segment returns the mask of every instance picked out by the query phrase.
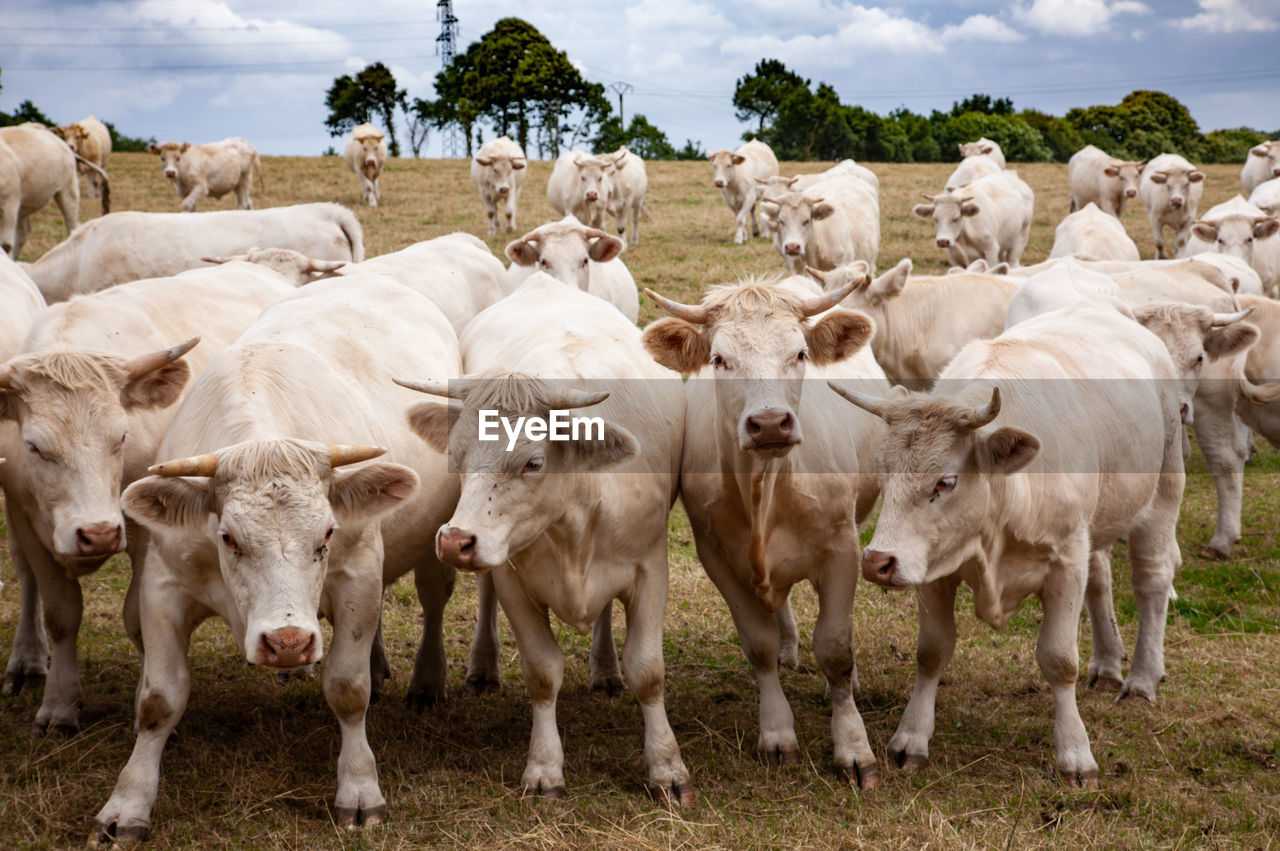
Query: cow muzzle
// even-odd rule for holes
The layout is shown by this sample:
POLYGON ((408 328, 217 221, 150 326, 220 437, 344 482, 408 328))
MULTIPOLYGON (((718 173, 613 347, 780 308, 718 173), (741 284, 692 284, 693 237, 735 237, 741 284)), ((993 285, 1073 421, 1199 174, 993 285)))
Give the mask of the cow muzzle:
POLYGON ((479 570, 475 562, 476 558, 477 539, 473 533, 450 526, 442 526, 436 536, 436 552, 440 560, 456 568, 471 571, 479 570))
POLYGON ((951 239, 944 237, 938 237, 936 240, 936 246, 943 248, 947 248, 951 246, 951 239))
POLYGON ((316 661, 317 636, 314 632, 293 626, 288 626, 269 632, 264 632, 260 637, 258 651, 258 664, 275 668, 296 668, 316 661))
POLYGON ((1184 199, 1178 196, 1174 196, 1170 198, 1170 206, 1176 209, 1181 209, 1184 205, 1184 199))
POLYGON ((176 177, 177 173, 176 169, 164 169, 164 176, 167 178, 172 179, 176 177))
POLYGON ((585 199, 588 201, 594 201, 598 200, 598 193, 595 191, 589 191, 585 193, 585 199))
POLYGON ((503 195, 508 195, 510 192, 510 187, 505 185, 497 187, 498 194, 503 195))
POLYGON ((714 182, 714 186, 717 188, 723 188, 725 185, 725 181, 721 179, 716 179, 714 182))
POLYGON ((777 408, 766 408, 750 415, 745 420, 745 432, 750 450, 788 450, 800 441, 795 418, 790 411, 777 408))
POLYGON ((784 253, 791 256, 798 256, 802 254, 802 246, 796 242, 787 242, 784 246, 784 253))
POLYGON ((123 546, 124 535, 122 525, 110 523, 101 523, 77 528, 75 538, 77 551, 77 555, 83 557, 93 557, 108 556, 120 551, 123 546))
POLYGON ((883 585, 889 586, 902 584, 898 577, 898 563, 896 557, 889 553, 868 549, 863 552, 862 565, 862 575, 868 580, 883 585))
POLYGON ((1124 194, 1126 198, 1132 198, 1137 196, 1137 190, 1133 188, 1130 188, 1125 190, 1124 194))

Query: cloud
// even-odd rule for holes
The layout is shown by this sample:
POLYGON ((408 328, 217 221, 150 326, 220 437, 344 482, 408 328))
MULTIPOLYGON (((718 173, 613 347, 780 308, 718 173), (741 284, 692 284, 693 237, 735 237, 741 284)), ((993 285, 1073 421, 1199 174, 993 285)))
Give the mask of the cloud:
POLYGON ((1199 14, 1177 20, 1173 23, 1178 27, 1185 30, 1215 34, 1227 34, 1241 32, 1269 32, 1280 29, 1280 23, 1275 18, 1265 14, 1261 3, 1252 3, 1247 0, 1199 0, 1199 5, 1202 10, 1199 14))
POLYGON ((1046 35, 1057 36, 1086 36, 1105 32, 1110 28, 1114 18, 1119 15, 1143 15, 1151 13, 1151 8, 1136 0, 1034 0, 1029 7, 1017 2, 1012 8, 1014 18, 1046 35))
POLYGON ((942 37, 944 41, 987 41, 1009 43, 1023 40, 1023 36, 1002 21, 989 15, 978 14, 967 18, 959 25, 949 25, 943 28, 942 37))

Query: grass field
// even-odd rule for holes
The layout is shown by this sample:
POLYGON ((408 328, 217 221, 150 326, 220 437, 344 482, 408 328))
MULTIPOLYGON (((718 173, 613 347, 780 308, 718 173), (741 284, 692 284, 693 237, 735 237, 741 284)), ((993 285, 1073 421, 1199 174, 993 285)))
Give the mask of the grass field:
MULTIPOLYGON (((518 792, 531 719, 513 639, 503 625, 504 685, 500 695, 472 697, 462 679, 474 619, 474 581, 464 576, 447 611, 450 681, 448 702, 418 715, 400 705, 421 624, 412 584, 402 581, 387 594, 386 638, 396 677, 369 716, 369 735, 390 809, 387 825, 355 834, 335 829, 332 809, 339 730, 316 681, 284 683, 244 664, 222 622, 209 621, 191 640, 191 702, 166 751, 152 829, 154 846, 407 848, 427 845, 653 847, 949 847, 1108 846, 1272 847, 1280 835, 1280 455, 1263 448, 1245 477, 1244 539, 1230 562, 1208 562, 1197 556, 1212 534, 1215 493, 1198 452, 1191 463, 1179 534, 1185 561, 1166 639, 1168 677, 1154 706, 1079 687, 1080 706, 1103 777, 1100 791, 1080 791, 1059 785, 1052 751, 1052 699, 1034 660, 1039 607, 1032 601, 999 633, 976 621, 967 591, 961 591, 958 646, 941 688, 930 764, 912 776, 883 764, 881 788, 866 794, 838 783, 832 772, 828 707, 808 643, 817 603, 807 586, 792 594, 802 637, 800 670, 782 674, 804 756, 802 766, 770 769, 756 759, 756 687, 724 604, 697 562, 687 521, 678 505, 670 519, 671 583, 665 640, 668 713, 700 796, 695 808, 678 812, 652 804, 643 791, 642 717, 633 695, 612 700, 589 691, 586 637, 559 626, 567 670, 557 710, 565 747, 567 794, 562 801, 523 800, 518 792)), ((136 659, 119 617, 129 566, 119 557, 83 582, 87 611, 79 642, 85 691, 81 733, 69 739, 28 736, 40 693, 0 699, 0 817, 5 845, 59 847, 81 843, 131 750, 136 659)), ((267 193, 254 195, 258 207, 329 199, 352 206, 363 222, 370 256, 456 230, 484 233, 484 214, 463 162, 395 160, 383 180, 383 207, 360 208, 358 183, 338 158, 266 158, 267 193)), ((691 302, 709 285, 782 267, 769 242, 732 245, 732 217, 712 186, 707 163, 651 164, 648 208, 641 245, 623 255, 639 283, 691 302)), ((915 599, 863 584, 853 615, 861 686, 857 701, 874 747, 882 751, 907 703, 914 671, 915 599)), ((908 255, 922 274, 944 269, 931 226, 909 213, 922 191, 937 192, 953 165, 873 165, 882 181, 882 269, 908 255)), ((111 161, 113 209, 176 210, 177 200, 152 156, 116 154, 111 161)), ((1037 213, 1024 263, 1044 259, 1068 202, 1065 165, 1019 166, 1036 193, 1037 213)), ((543 191, 551 164, 532 163, 520 214, 524 230, 553 217, 543 191)), ((0 555, 0 646, 7 652, 18 620, 16 585, 7 554, 0 555)), ((1132 647, 1136 618, 1121 547, 1117 548, 1116 593, 1121 632, 1132 647)), ((24 257, 33 260, 63 237, 62 224, 52 207, 39 215, 24 257)), ((1238 191, 1238 166, 1209 166, 1203 210, 1238 191)), ((1153 244, 1140 204, 1133 204, 1123 221, 1146 257, 1153 244)), ((1081 620, 1081 660, 1089 653, 1088 629, 1081 620)), ((84 200, 83 216, 97 215, 97 201, 84 200)), ((231 196, 200 209, 230 209, 231 196)), ((642 322, 659 315, 646 302, 642 322)), ((500 253, 506 237, 487 240, 500 253)))

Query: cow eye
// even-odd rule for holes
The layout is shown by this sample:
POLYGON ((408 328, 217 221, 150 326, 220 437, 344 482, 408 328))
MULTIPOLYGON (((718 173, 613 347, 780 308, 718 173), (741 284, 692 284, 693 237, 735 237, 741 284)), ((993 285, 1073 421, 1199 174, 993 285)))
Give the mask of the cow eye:
POLYGON ((540 266, 545 269, 551 268, 550 267, 549 261, 544 259, 540 259, 540 266))
POLYGON ((47 460, 45 455, 41 451, 33 442, 27 441, 26 446, 27 450, 32 454, 42 459, 47 460))
POLYGON ((804 350, 802 350, 797 353, 796 358, 796 362, 802 362, 808 359, 808 353, 804 350))
POLYGON ((932 496, 930 498, 931 501, 941 494, 949 492, 955 488, 957 481, 956 476, 952 475, 947 475, 938 480, 934 487, 932 496))
POLYGON ((242 553, 239 545, 235 538, 229 533, 225 531, 220 533, 220 538, 223 544, 233 553, 238 556, 242 553))
POLYGON ((330 526, 327 530, 324 539, 324 544, 328 544, 330 541, 334 532, 337 527, 335 526, 330 526))
POLYGON ((1199 367, 1204 363, 1205 357, 1203 353, 1197 355, 1195 362, 1195 366, 1199 367))
POLYGON ((584 258, 581 263, 582 267, 587 267, 589 264, 589 258, 584 258))
POLYGON ((811 223, 811 219, 807 218, 801 223, 802 228, 803 227, 807 226, 811 223))
POLYGON ((710 359, 710 363, 715 367, 719 369, 723 369, 727 368, 727 364, 721 355, 713 353, 710 359))
POLYGON ((536 473, 540 471, 544 463, 542 457, 538 456, 534 456, 527 461, 521 471, 522 475, 528 473, 536 473))

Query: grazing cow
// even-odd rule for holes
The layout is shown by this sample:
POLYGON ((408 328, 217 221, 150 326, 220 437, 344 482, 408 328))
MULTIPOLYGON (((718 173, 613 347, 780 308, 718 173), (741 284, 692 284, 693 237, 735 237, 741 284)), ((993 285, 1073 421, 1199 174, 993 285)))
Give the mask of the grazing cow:
POLYGON ((782 195, 792 191, 801 192, 813 185, 829 178, 840 176, 852 176, 862 180, 871 187, 876 198, 879 198, 879 179, 871 169, 856 163, 853 159, 846 159, 839 162, 834 166, 820 173, 800 174, 789 177, 776 175, 766 178, 756 178, 755 182, 759 186, 758 197, 782 195))
POLYGON ((774 244, 789 272, 794 275, 802 275, 806 265, 825 271, 861 259, 874 266, 878 254, 880 237, 878 200, 873 190, 862 180, 845 174, 813 184, 802 192, 789 192, 781 196, 764 197, 761 201, 762 216, 773 235, 774 244))
POLYGON ((917 217, 934 220, 937 245, 944 249, 950 265, 963 267, 981 257, 991 266, 1004 262, 1017 267, 1028 239, 1034 208, 1034 196, 1029 186, 1012 170, 1005 170, 976 180, 963 188, 933 196, 924 195, 932 203, 913 207, 913 212, 917 217))
POLYGON ((79 225, 79 204, 80 196, 75 155, 65 143, 41 124, 29 122, 17 126, 0 128, 0 249, 16 261, 31 229, 30 218, 52 200, 57 203, 69 236, 79 225))
POLYGON ((1125 161, 1112 157, 1093 145, 1089 145, 1072 155, 1068 164, 1068 178, 1071 192, 1070 212, 1076 212, 1092 200, 1103 212, 1119 217, 1127 201, 1137 196, 1144 161, 1125 161))
POLYGON ((1266 215, 1275 217, 1280 215, 1280 176, 1261 183, 1253 190, 1248 199, 1250 203, 1262 210, 1266 215))
POLYGON ((359 177, 362 190, 362 204, 376 208, 380 199, 380 190, 379 181, 387 158, 388 152, 383 132, 367 122, 353 129, 344 151, 344 159, 349 170, 359 177))
POLYGON ((999 173, 1002 169, 992 158, 980 155, 966 157, 962 160, 946 181, 944 185, 944 191, 951 191, 965 186, 980 178, 999 173))
MULTIPOLYGON (((1059 772, 1069 785, 1096 786, 1100 775, 1075 701, 1078 620, 1095 555, 1127 535, 1140 622, 1133 664, 1120 693, 1152 699, 1163 672, 1163 633, 1172 578, 1180 559, 1175 530, 1184 481, 1177 396, 1168 351, 1155 336, 1112 309, 1083 305, 1030 319, 993 340, 972 342, 947 367, 932 395, 901 393, 882 399, 840 388, 852 403, 883 418, 889 426, 875 468, 884 499, 875 532, 862 558, 863 577, 884 586, 915 588, 919 604, 916 683, 902 720, 886 751, 909 771, 927 762, 937 686, 955 645, 955 593, 961 581, 972 587, 978 618, 1000 629, 1030 594, 1039 595, 1044 610, 1035 656, 1052 690, 1056 711, 1053 736, 1059 772)), ((1094 651, 1099 672, 1119 671, 1123 646, 1094 651)))
POLYGON ((727 603, 759 687, 759 751, 770 763, 795 764, 802 759, 793 719, 778 678, 779 659, 795 664, 794 640, 780 634, 780 621, 794 628, 786 604, 792 586, 807 579, 817 592, 819 611, 813 635, 814 654, 827 682, 836 771, 866 790, 878 784, 878 768, 851 690, 856 676, 851 619, 860 547, 857 526, 877 499, 867 468, 882 431, 875 419, 848 420, 824 383, 806 378, 855 378, 878 394, 888 391, 884 375, 864 347, 874 328, 865 314, 832 308, 849 292, 849 287, 822 294, 808 279, 793 277, 780 282, 751 280, 712 289, 699 305, 683 305, 648 293, 672 316, 649 325, 644 344, 661 364, 694 374, 686 384, 687 414, 680 486, 702 564, 727 603))
POLYGON ((1161 259, 1178 256, 1189 238, 1192 224, 1196 221, 1198 206, 1204 191, 1204 174, 1184 158, 1176 154, 1162 154, 1149 161, 1143 169, 1139 192, 1146 209, 1156 248, 1156 258, 1161 259), (1167 226, 1174 232, 1174 247, 1171 252, 1166 246, 1164 230, 1167 226))
POLYGON ((617 163, 613 155, 592 156, 576 149, 561 155, 557 160, 547 186, 548 201, 554 210, 562 215, 572 215, 590 227, 604 228, 617 169, 617 163))
POLYGON ((308 256, 325 260, 360 261, 364 259, 363 231, 356 217, 344 207, 330 203, 316 203, 251 211, 222 211, 194 214, 117 212, 90 221, 25 269, 50 303, 68 300, 74 295, 91 293, 123 282, 171 275, 205 266, 205 257, 225 257, 243 254, 256 247, 288 247, 308 256))
POLYGON ((734 238, 734 243, 741 244, 747 241, 747 226, 749 221, 751 236, 760 236, 760 229, 756 214, 756 203, 761 196, 756 180, 776 176, 779 170, 776 157, 768 145, 758 140, 751 140, 732 152, 724 149, 715 151, 708 155, 714 171, 713 185, 721 191, 723 198, 734 215, 736 227, 734 238))
POLYGON ((1191 227, 1191 237, 1183 248, 1183 256, 1192 256, 1205 252, 1214 252, 1236 257, 1249 264, 1261 280, 1263 293, 1276 298, 1280 279, 1280 219, 1270 216, 1240 196, 1235 197, 1212 208, 1191 227))
POLYGON ((472 161, 470 169, 471 178, 479 193, 487 215, 487 233, 493 235, 499 231, 499 207, 506 220, 505 230, 510 233, 515 231, 518 200, 526 174, 527 161, 523 149, 506 135, 485 143, 472 161))
POLYGON ((829 290, 841 289, 852 282, 854 288, 841 306, 864 312, 872 318, 876 330, 870 344, 876 360, 891 382, 915 389, 928 390, 948 362, 971 340, 997 337, 1003 329, 1007 306, 1019 282, 1006 276, 966 273, 933 277, 911 275, 912 261, 905 259, 873 281, 868 265, 859 261, 826 273, 811 269, 807 270, 829 290))
POLYGON ((1048 259, 1071 257, 1077 260, 1108 261, 1139 261, 1141 257, 1137 247, 1117 218, 1101 211, 1094 202, 1090 201, 1081 208, 1065 217, 1055 230, 1054 243, 1048 259))
MULTIPOLYGON (((62 136, 73 152, 88 163, 78 163, 78 171, 86 177, 86 196, 94 198, 101 197, 106 186, 106 180, 103 174, 89 166, 97 166, 100 170, 105 171, 107 159, 112 149, 110 133, 104 124, 92 115, 71 124, 54 128, 55 132, 62 136)), ((109 212, 104 200, 103 213, 109 212)))
POLYGON ((1262 183, 1280 176, 1280 139, 1262 143, 1250 149, 1241 172, 1241 180, 1243 195, 1248 196, 1262 183))
MULTIPOLYGON (((428 401, 409 410, 409 423, 436 450, 450 453, 462 474, 462 492, 453 516, 437 531, 436 550, 446 563, 471 572, 488 573, 515 635, 533 707, 533 731, 521 785, 526 793, 557 797, 564 791, 563 752, 554 716, 563 673, 563 658, 548 621, 548 611, 582 631, 606 617, 614 599, 623 600, 628 631, 623 651, 623 671, 644 712, 648 788, 658 799, 689 804, 695 793, 664 710, 662 631, 668 584, 666 518, 677 492, 685 402, 678 376, 654 364, 643 349, 639 330, 605 303, 537 273, 507 298, 478 316, 462 336, 463 362, 469 377, 462 382, 403 382, 425 392, 452 397, 448 405, 428 401), (507 419, 582 415, 600 424, 554 443, 527 427, 523 435, 486 443, 480 424, 481 410, 507 419)), ((617 677, 611 635, 607 654, 592 654, 592 683, 617 677)))
POLYGON ((989 159, 997 165, 999 169, 1005 169, 1006 161, 1002 150, 998 143, 984 137, 982 137, 975 142, 959 143, 958 148, 960 156, 964 159, 981 156, 989 159))
MULTIPOLYGON (((20 353, 0 366, 0 415, 18 426, 0 431, 0 455, 6 456, 6 506, 10 514, 10 543, 36 579, 53 648, 49 677, 35 727, 77 729, 81 690, 75 644, 83 610, 79 579, 97 570, 112 554, 127 550, 136 569, 142 564, 146 538, 125 522, 119 507, 120 489, 144 474, 191 376, 198 375, 209 358, 251 324, 264 307, 294 290, 279 275, 247 263, 213 269, 194 270, 175 277, 137 281, 45 309, 34 322, 20 353), (188 356, 187 352, 201 339, 205 343, 188 356)), ((10 660, 5 689, 18 691, 25 673, 43 667, 37 659, 10 660)), ((136 580, 125 599, 125 627, 136 645, 140 641, 136 580)))
POLYGON ((634 324, 638 319, 638 295, 634 279, 619 256, 626 245, 623 241, 597 229, 584 226, 570 215, 560 221, 545 224, 509 244, 504 251, 512 264, 507 271, 509 293, 513 291, 532 274, 541 271, 570 286, 597 296, 612 304, 634 324))
POLYGON ((623 145, 611 155, 615 164, 613 186, 608 201, 608 212, 614 216, 619 236, 626 236, 626 222, 629 214, 632 228, 628 241, 631 245, 639 245, 639 225, 641 218, 647 215, 644 203, 648 183, 644 160, 623 145))
POLYGON ((235 191, 238 211, 253 209, 250 193, 253 174, 257 175, 260 192, 266 191, 259 155, 246 139, 239 137, 230 137, 219 142, 202 145, 172 142, 149 146, 150 152, 161 157, 163 173, 175 188, 184 212, 193 212, 200 200, 207 196, 216 199, 235 191))

